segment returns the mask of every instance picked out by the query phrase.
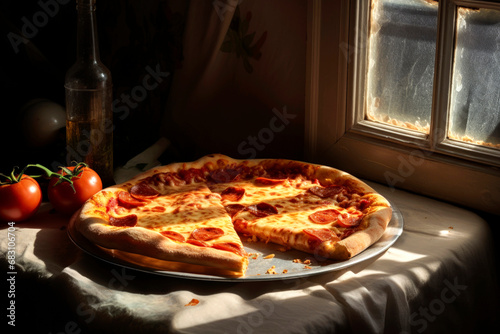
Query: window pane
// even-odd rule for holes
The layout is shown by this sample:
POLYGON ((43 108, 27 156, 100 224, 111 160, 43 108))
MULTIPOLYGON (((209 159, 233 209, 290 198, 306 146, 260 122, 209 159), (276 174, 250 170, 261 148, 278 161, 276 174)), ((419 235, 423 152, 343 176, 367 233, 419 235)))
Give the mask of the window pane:
POLYGON ((450 121, 448 132, 449 138, 500 148, 500 11, 485 9, 478 10, 463 8, 459 8, 457 19, 457 31, 453 82, 452 87, 450 121))
POLYGON ((426 0, 373 0, 372 5, 371 17, 366 110, 368 119, 387 123, 428 133, 431 114, 433 85, 435 50, 436 52, 437 18, 438 7, 437 2, 426 0))

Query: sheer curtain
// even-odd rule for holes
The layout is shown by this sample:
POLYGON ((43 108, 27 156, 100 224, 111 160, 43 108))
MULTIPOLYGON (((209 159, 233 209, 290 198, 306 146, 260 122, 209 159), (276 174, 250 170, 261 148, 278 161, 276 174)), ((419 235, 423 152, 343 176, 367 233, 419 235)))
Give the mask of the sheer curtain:
POLYGON ((302 156, 304 107, 305 101, 305 76, 307 1, 256 1, 217 0, 213 1, 191 1, 186 17, 183 45, 183 66, 174 73, 162 125, 162 135, 169 138, 185 159, 196 158, 207 153, 221 153, 242 158, 253 158, 264 155, 283 156, 297 158, 302 156))
POLYGON ((176 144, 181 149, 193 149, 192 137, 198 138, 202 133, 206 135, 208 130, 203 125, 207 120, 209 125, 212 112, 207 100, 228 83, 232 65, 227 63, 228 59, 223 59, 219 51, 224 40, 234 14, 236 1, 226 0, 228 1, 218 1, 217 8, 212 1, 193 1, 190 5, 186 17, 183 45, 183 52, 185 56, 183 60, 182 67, 175 72, 166 108, 167 112, 163 124, 163 135, 174 138, 179 137, 184 139, 178 140, 176 144))

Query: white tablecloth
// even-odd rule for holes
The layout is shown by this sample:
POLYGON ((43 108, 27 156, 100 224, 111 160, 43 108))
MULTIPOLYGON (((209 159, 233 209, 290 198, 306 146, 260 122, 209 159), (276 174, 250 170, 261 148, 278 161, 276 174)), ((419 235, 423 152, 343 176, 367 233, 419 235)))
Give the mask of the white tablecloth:
MULTIPOLYGON (((498 315, 498 296, 491 237, 487 224, 474 213, 448 204, 375 184, 370 184, 392 201, 404 217, 404 232, 392 247, 378 257, 343 270, 300 279, 242 283, 201 281, 160 276, 128 269, 99 260, 80 251, 68 238, 66 228, 68 219, 53 212, 48 204, 44 205, 37 216, 29 221, 15 224, 15 274, 10 276, 7 264, 8 232, 5 224, 0 231, 1 262, 5 278, 14 278, 15 297, 8 298, 5 290, 2 308, 7 315, 11 314, 8 302, 15 301, 15 330, 36 326, 36 333, 95 333, 104 332, 127 333, 329 333, 333 332, 390 333, 479 332, 498 315), (193 298, 199 301, 198 305, 187 306, 193 298)), ((6 324, 11 318, 3 316, 6 324)))

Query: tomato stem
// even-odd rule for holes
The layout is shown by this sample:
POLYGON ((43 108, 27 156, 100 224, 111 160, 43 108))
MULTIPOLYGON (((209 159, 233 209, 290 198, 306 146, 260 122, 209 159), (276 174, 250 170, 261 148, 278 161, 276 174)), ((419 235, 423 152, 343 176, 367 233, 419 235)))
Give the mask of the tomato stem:
MULTIPOLYGON (((75 193, 76 191, 72 179, 75 178, 80 178, 84 168, 89 166, 83 162, 78 162, 80 163, 76 163, 75 167, 71 170, 63 166, 59 167, 64 173, 58 173, 52 171, 46 167, 40 164, 29 164, 24 167, 17 176, 15 172, 18 167, 14 167, 9 176, 0 173, 0 176, 6 178, 7 180, 5 183, 0 181, 0 185, 18 183, 22 178, 28 168, 37 168, 43 171, 46 178, 58 178, 54 186, 59 184, 63 182, 68 182, 75 193)), ((34 178, 40 177, 44 175, 28 175, 34 178)))
POLYGON ((4 182, 2 182, 0 180, 0 185, 17 183, 21 180, 22 176, 24 173, 24 168, 16 177, 15 170, 19 167, 15 166, 11 172, 10 176, 8 176, 2 173, 0 173, 0 176, 8 180, 4 182))
MULTIPOLYGON (((51 170, 44 166, 39 164, 30 164, 26 166, 24 170, 30 167, 41 169, 45 173, 45 177, 50 179, 54 177, 58 179, 54 185, 55 186, 63 182, 68 182, 75 193, 76 191, 72 179, 75 178, 79 178, 82 171, 83 171, 83 167, 87 166, 84 162, 79 162, 72 171, 65 167, 58 167, 64 172, 60 174, 56 172, 51 171, 51 170)), ((34 178, 42 176, 43 175, 31 176, 34 178)))
MULTIPOLYGON (((45 177, 48 178, 56 177, 57 178, 62 182, 63 180, 72 183, 71 179, 65 176, 51 171, 51 170, 44 166, 39 164, 29 164, 25 167, 24 171, 28 168, 33 167, 40 169, 45 173, 45 177)), ((33 178, 41 177, 43 175, 32 175, 33 178)))
POLYGON ((16 178, 14 171, 15 171, 16 167, 14 167, 11 173, 11 180, 16 181, 14 182, 19 182, 20 177, 22 177, 23 172, 21 172, 19 178, 16 178))

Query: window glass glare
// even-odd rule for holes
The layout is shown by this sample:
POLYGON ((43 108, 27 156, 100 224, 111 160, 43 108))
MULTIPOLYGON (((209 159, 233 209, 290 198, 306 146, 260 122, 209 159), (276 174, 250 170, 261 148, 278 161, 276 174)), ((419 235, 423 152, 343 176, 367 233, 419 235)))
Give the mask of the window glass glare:
POLYGON ((369 34, 369 55, 367 75, 368 75, 366 98, 366 117, 369 119, 428 133, 431 115, 434 69, 434 64, 436 45, 438 2, 427 0, 374 0, 372 4, 369 34))
POLYGON ((451 95, 451 101, 448 131, 448 137, 452 139, 475 143, 500 149, 500 12, 495 10, 459 8, 457 13, 456 42, 454 61, 454 71, 451 95))

